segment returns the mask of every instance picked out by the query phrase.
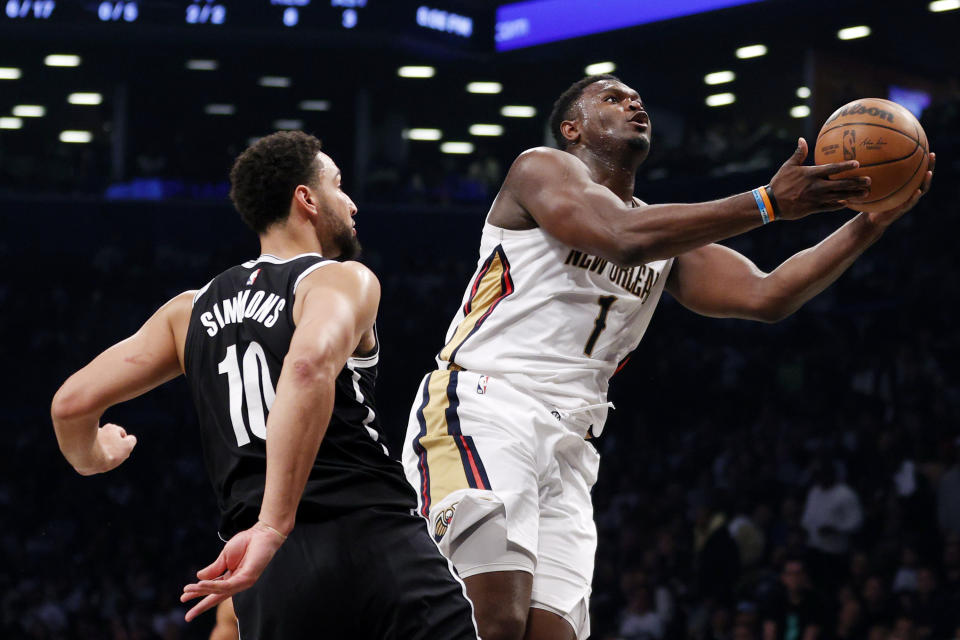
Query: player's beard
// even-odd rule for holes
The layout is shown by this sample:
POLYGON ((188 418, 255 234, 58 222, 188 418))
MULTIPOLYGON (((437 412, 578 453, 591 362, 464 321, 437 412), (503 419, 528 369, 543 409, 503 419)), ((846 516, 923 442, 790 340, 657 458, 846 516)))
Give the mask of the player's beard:
POLYGON ((331 215, 328 219, 330 223, 329 229, 332 242, 338 253, 337 260, 350 260, 356 258, 361 253, 361 246, 356 236, 352 227, 348 225, 338 218, 331 215))

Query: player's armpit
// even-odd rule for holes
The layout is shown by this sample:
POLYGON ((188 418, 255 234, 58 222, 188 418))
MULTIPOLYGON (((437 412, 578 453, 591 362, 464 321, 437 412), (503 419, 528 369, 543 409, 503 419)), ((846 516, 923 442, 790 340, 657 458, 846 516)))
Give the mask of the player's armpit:
POLYGON ((182 350, 194 292, 185 292, 166 303, 132 336, 112 346, 67 380, 55 394, 51 408, 51 415, 61 451, 74 468, 85 474, 105 471, 102 453, 95 446, 98 434, 98 422, 103 413, 111 406, 138 396, 182 374, 182 350))
POLYGON ((720 318, 732 317, 767 322, 780 320, 780 310, 782 306, 765 285, 766 274, 742 254, 718 244, 711 244, 682 254, 676 258, 665 288, 685 307, 701 315, 720 318))

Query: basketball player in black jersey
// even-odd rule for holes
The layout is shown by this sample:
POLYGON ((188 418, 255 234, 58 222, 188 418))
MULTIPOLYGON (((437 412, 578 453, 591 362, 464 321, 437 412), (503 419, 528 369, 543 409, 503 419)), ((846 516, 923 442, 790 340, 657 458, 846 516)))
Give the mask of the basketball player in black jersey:
POLYGON ((127 460, 138 440, 116 424, 98 424, 105 410, 185 373, 199 414, 203 455, 221 510, 220 535, 228 542, 215 562, 198 572, 199 582, 185 586, 181 601, 202 598, 185 616, 188 621, 233 595, 241 637, 259 640, 310 638, 476 639, 471 606, 459 582, 415 514, 416 496, 382 443, 373 398, 378 348, 374 325, 379 299, 379 284, 372 272, 358 262, 335 262, 327 258, 351 258, 359 249, 352 220, 357 208, 341 188, 340 172, 314 137, 296 131, 264 137, 239 156, 231 172, 231 196, 244 221, 260 236, 262 256, 217 275, 202 289, 177 295, 152 316, 136 334, 105 351, 64 383, 53 399, 52 416, 58 443, 66 459, 82 476, 109 471, 127 460))

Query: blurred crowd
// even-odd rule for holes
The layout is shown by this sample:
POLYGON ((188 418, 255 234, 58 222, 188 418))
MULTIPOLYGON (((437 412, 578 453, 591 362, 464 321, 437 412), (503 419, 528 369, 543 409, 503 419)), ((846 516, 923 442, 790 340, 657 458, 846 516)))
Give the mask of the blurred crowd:
MULTIPOLYGON (((707 640, 935 640, 960 638, 960 387, 957 383, 958 339, 951 303, 958 297, 955 204, 960 196, 960 134, 955 105, 932 109, 924 124, 941 158, 934 189, 921 206, 898 223, 833 286, 792 317, 776 325, 699 318, 665 297, 642 345, 612 383, 611 398, 617 406, 596 445, 602 454, 601 475, 593 494, 600 540, 592 600, 593 637, 602 640, 700 639, 707 640)), ((209 209, 57 203, 62 220, 50 225, 33 204, 11 200, 4 204, 9 232, 0 237, 0 257, 13 266, 0 282, 1 357, 10 365, 0 423, 6 438, 0 460, 0 638, 109 640, 206 638, 213 616, 186 625, 178 598, 182 586, 219 552, 216 509, 199 453, 196 420, 184 385, 177 381, 106 416, 138 434, 139 444, 128 463, 103 477, 79 478, 58 455, 47 411, 52 394, 65 377, 106 346, 132 332, 163 300, 256 253, 256 243, 224 205, 209 209)), ((367 261, 383 280, 379 411, 396 453, 418 379, 428 369, 474 265, 482 208, 471 213, 403 215, 382 211, 358 216, 367 261)), ((772 225, 729 243, 765 269, 821 239, 847 216, 826 214, 797 223, 772 225)), ((711 197, 667 182, 674 201, 711 197)), ((480 162, 473 173, 495 190, 495 166, 480 162)))

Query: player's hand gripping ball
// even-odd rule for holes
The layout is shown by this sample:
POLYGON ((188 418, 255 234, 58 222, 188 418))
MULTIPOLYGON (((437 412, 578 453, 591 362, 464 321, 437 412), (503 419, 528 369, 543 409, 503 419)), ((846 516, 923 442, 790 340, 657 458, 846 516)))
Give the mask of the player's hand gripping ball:
POLYGON ((918 189, 926 176, 929 160, 929 150, 926 134, 913 114, 897 103, 877 98, 865 98, 848 103, 833 113, 824 124, 818 136, 815 147, 815 161, 817 165, 856 159, 861 165, 857 169, 832 175, 831 180, 853 176, 870 176, 871 182, 869 194, 863 199, 848 201, 848 206, 859 211, 876 212, 891 210, 906 202, 918 189))

